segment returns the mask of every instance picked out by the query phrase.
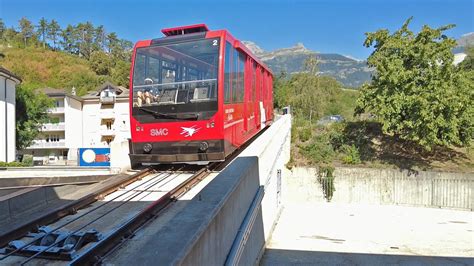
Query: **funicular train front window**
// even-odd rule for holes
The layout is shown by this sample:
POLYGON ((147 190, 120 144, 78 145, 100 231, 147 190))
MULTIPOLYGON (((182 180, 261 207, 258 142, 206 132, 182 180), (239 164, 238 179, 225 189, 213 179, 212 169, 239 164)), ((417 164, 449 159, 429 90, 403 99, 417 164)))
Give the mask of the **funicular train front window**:
MULTIPOLYGON (((143 111, 152 110, 156 112, 191 113, 202 111, 217 111, 217 80, 219 52, 219 39, 203 39, 185 42, 140 48, 136 52, 133 76, 133 107, 135 114, 146 115, 143 111)), ((147 111, 149 117, 151 112, 147 111)))

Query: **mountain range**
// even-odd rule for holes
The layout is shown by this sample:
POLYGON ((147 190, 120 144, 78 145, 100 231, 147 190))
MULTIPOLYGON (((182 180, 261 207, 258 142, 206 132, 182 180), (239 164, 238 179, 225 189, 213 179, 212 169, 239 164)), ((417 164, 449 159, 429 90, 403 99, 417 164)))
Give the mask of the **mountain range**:
MULTIPOLYGON (((358 60, 352 57, 335 53, 320 53, 307 49, 302 43, 298 43, 292 47, 279 49, 272 51, 266 51, 260 47, 255 43, 251 41, 242 41, 257 57, 269 66, 276 75, 283 71, 290 74, 304 71, 304 62, 310 55, 316 55, 319 63, 318 65, 320 74, 334 77, 346 87, 359 87, 365 82, 369 82, 373 71, 368 67, 365 60, 358 60)), ((455 54, 456 64, 463 60, 465 56, 464 51, 467 46, 474 45, 474 33, 467 33, 457 40, 457 46, 453 51, 455 54)))

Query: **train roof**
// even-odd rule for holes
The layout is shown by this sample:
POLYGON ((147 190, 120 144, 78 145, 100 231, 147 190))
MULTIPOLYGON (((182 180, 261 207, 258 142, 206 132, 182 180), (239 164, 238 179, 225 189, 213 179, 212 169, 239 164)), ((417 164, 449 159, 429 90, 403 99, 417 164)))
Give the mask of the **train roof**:
POLYGON ((181 35, 194 34, 211 32, 215 32, 224 31, 228 35, 234 40, 233 45, 235 48, 242 51, 248 55, 272 75, 273 75, 272 70, 247 48, 242 42, 231 35, 228 30, 220 30, 212 31, 208 28, 206 24, 200 23, 202 24, 197 24, 175 27, 162 29, 161 31, 165 36, 164 38, 176 36, 181 35))

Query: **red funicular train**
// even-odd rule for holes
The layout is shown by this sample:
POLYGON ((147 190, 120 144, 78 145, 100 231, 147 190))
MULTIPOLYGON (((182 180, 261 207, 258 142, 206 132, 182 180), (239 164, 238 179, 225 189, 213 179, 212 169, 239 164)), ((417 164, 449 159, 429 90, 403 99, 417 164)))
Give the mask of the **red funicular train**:
POLYGON ((130 122, 131 126, 130 157, 133 166, 143 163, 183 163, 221 161, 264 128, 270 124, 273 118, 272 74, 269 68, 258 60, 242 43, 225 30, 211 31, 203 24, 161 30, 165 37, 138 42, 134 48, 130 77, 130 122))

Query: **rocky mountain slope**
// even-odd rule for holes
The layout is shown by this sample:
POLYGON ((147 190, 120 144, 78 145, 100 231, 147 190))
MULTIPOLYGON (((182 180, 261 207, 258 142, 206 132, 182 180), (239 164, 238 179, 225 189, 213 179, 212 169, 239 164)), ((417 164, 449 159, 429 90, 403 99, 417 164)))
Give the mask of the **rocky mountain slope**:
POLYGON ((350 57, 338 54, 330 54, 320 53, 307 49, 301 42, 292 47, 279 49, 272 51, 265 51, 256 44, 249 41, 242 42, 257 56, 271 68, 276 75, 281 72, 294 73, 304 71, 302 67, 307 57, 313 54, 317 56, 319 63, 319 70, 322 75, 332 76, 342 83, 345 87, 357 87, 365 82, 370 80, 371 70, 367 67, 366 62, 354 59, 350 57))
MULTIPOLYGON (((372 71, 367 66, 365 61, 358 60, 350 57, 334 53, 321 53, 309 50, 301 42, 292 47, 279 49, 272 51, 266 51, 253 42, 249 41, 242 41, 249 49, 272 69, 276 75, 283 71, 287 73, 295 73, 303 71, 304 62, 308 56, 313 55, 317 56, 319 63, 319 70, 321 74, 331 76, 335 78, 347 87, 358 87, 364 83, 370 81, 372 71)), ((457 47, 452 51, 455 55, 455 65, 463 60, 467 54, 464 53, 466 46, 474 46, 474 33, 472 32, 463 35, 457 42, 457 47)))

